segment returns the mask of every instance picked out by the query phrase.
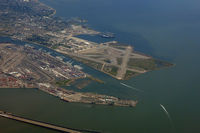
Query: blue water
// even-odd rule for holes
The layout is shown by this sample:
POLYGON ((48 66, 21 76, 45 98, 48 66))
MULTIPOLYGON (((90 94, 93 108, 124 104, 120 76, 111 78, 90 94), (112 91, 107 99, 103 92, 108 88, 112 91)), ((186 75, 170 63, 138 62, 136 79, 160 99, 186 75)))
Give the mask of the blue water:
MULTIPOLYGON (((200 1, 196 0, 170 0, 166 1, 156 0, 144 0, 142 1, 134 0, 46 0, 41 0, 57 10, 57 15, 65 18, 80 17, 87 20, 90 27, 99 31, 115 33, 116 37, 115 39, 123 43, 132 44, 136 50, 174 63, 177 66, 170 68, 151 72, 122 82, 139 89, 143 90, 143 93, 135 91, 129 88, 122 86, 119 81, 112 78, 89 67, 84 66, 84 71, 89 73, 105 81, 105 85, 93 83, 81 91, 86 91, 95 92, 117 96, 129 99, 138 99, 140 104, 135 108, 108 107, 106 106, 94 106, 79 104, 73 104, 63 103, 56 99, 40 92, 30 91, 26 93, 20 90, 13 90, 16 95, 11 94, 11 90, 1 90, 0 104, 3 109, 12 112, 16 112, 21 115, 48 121, 77 128, 84 128, 95 129, 115 133, 169 133, 200 133, 200 119, 199 115, 200 109, 200 95, 200 86, 199 82, 200 76, 200 64, 199 59, 200 55, 199 51, 200 47, 199 43, 200 41, 200 1), (166 114, 160 106, 160 104, 164 105, 171 117, 172 123, 166 114), (27 99, 34 104, 29 106, 30 109, 26 109, 27 102, 21 99, 27 99), (13 97, 17 100, 11 102, 6 98, 13 97), (31 95, 30 99, 25 95, 31 95), (18 104, 21 108, 15 108, 18 104)), ((23 132, 28 131, 28 127, 22 127, 17 130, 23 132)), ((42 132, 42 130, 32 127, 33 131, 42 132)), ((9 121, 6 123, 0 119, 3 124, 8 125, 9 121)), ((10 131, 4 126, 4 131, 10 131)), ((14 123, 15 127, 18 123, 14 123)))
MULTIPOLYGON (((199 59, 200 55, 199 51, 200 33, 200 1, 196 0, 170 0, 166 1, 156 0, 143 0, 141 1, 135 0, 61 0, 56 1, 46 0, 41 0, 57 9, 57 16, 60 16, 68 18, 73 17, 80 17, 88 20, 89 25, 93 28, 100 31, 108 31, 116 34, 116 39, 121 42, 124 43, 132 44, 135 49, 158 58, 167 60, 177 65, 172 68, 151 72, 124 82, 130 85, 145 91, 144 94, 137 93, 132 90, 124 89, 119 83, 119 81, 112 81, 108 78, 104 79, 113 83, 104 88, 103 86, 102 92, 109 92, 107 93, 122 95, 126 97, 138 97, 142 99, 137 109, 140 113, 137 112, 136 115, 145 115, 135 121, 131 120, 133 124, 132 131, 139 132, 148 132, 152 133, 159 132, 171 132, 186 133, 191 132, 196 133, 200 132, 199 124, 200 122, 199 111, 200 113, 199 102, 200 86, 199 82, 200 76, 200 69, 199 71, 200 64, 199 59), (164 105, 172 117, 173 125, 166 125, 167 120, 164 113, 159 106, 160 103, 164 105), (135 123, 140 121, 141 121, 141 125, 135 123), (147 126, 147 123, 152 126, 147 126)), ((90 90, 96 86, 91 84, 87 89, 90 90)), ((122 123, 129 124, 129 120, 122 123)), ((131 132, 131 128, 128 128, 127 132, 131 132)), ((109 127, 112 129, 116 127, 109 127)))

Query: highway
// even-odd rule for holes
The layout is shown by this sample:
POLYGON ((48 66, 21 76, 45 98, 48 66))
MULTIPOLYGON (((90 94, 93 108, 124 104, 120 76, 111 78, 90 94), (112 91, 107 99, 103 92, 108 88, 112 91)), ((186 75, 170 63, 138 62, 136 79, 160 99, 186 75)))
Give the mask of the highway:
POLYGON ((2 116, 2 117, 18 121, 25 123, 28 123, 29 124, 38 126, 46 128, 57 131, 61 132, 70 133, 76 133, 87 132, 96 133, 100 133, 96 131, 83 130, 73 129, 62 127, 47 123, 37 121, 21 117, 14 115, 10 114, 12 113, 8 113, 1 111, 0 112, 0 116, 2 116))

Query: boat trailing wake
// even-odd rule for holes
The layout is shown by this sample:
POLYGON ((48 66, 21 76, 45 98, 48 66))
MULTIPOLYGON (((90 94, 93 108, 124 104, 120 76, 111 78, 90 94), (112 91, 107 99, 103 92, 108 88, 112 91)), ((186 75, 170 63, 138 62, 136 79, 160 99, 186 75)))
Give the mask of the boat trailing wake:
POLYGON ((144 91, 133 87, 125 84, 123 83, 119 83, 122 85, 133 90, 140 92, 144 92, 144 91))
POLYGON ((165 107, 161 104, 160 103, 161 108, 162 108, 169 119, 171 119, 171 118, 168 112, 165 107))
POLYGON ((172 128, 172 132, 174 132, 175 128, 172 120, 169 113, 166 109, 161 103, 160 105, 161 107, 167 116, 170 122, 172 128))

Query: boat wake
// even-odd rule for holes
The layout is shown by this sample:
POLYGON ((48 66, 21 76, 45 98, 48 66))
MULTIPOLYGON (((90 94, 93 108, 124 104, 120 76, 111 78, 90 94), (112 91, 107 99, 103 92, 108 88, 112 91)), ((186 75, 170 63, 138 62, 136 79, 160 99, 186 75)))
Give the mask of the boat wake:
POLYGON ((162 108, 169 119, 171 120, 171 118, 168 112, 165 107, 161 104, 160 103, 161 108, 162 108))
POLYGON ((166 109, 161 103, 160 105, 161 107, 167 116, 170 122, 172 128, 172 132, 175 132, 175 128, 172 120, 169 113, 166 109))
POLYGON ((144 91, 133 87, 125 84, 123 83, 119 83, 122 85, 133 90, 140 92, 144 92, 144 91))

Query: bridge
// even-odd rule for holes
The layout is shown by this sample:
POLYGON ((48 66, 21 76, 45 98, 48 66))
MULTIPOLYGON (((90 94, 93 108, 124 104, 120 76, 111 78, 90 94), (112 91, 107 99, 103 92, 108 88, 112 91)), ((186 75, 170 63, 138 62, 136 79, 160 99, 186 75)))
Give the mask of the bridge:
POLYGON ((38 121, 25 118, 17 116, 7 112, 1 111, 0 112, 0 116, 6 118, 18 121, 25 123, 27 123, 33 125, 42 127, 53 130, 66 133, 79 133, 83 132, 94 133, 99 133, 101 132, 89 130, 75 129, 63 127, 47 123, 38 121))

